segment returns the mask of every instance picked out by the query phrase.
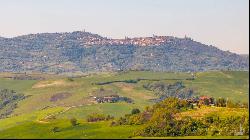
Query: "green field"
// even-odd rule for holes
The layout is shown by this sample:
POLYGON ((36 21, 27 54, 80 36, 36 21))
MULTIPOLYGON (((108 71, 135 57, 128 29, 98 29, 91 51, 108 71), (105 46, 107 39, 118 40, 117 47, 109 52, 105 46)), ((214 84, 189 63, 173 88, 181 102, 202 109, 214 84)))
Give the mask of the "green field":
MULTIPOLYGON (((128 138, 139 126, 120 126, 110 127, 108 122, 89 123, 85 121, 87 115, 95 112, 99 113, 112 115, 116 118, 123 116, 131 112, 132 108, 138 108, 143 111, 146 106, 150 106, 154 104, 150 99, 158 98, 152 92, 143 88, 143 84, 154 81, 161 81, 169 83, 173 83, 181 80, 186 86, 194 89, 197 95, 208 95, 216 98, 221 97, 227 98, 237 102, 248 102, 249 90, 249 72, 237 71, 223 71, 201 72, 195 74, 195 80, 185 80, 192 77, 191 73, 146 72, 130 71, 131 72, 111 73, 99 73, 81 77, 69 78, 62 76, 44 75, 45 80, 15 80, 6 78, 0 73, 0 89, 7 88, 22 93, 28 97, 18 103, 17 107, 9 117, 5 119, 0 119, 0 138, 128 138), (92 101, 91 94, 100 88, 115 91, 118 95, 131 98, 134 102, 130 103, 122 102, 97 104, 92 101), (81 122, 78 126, 72 127, 68 119, 75 117, 81 122), (41 121, 49 115, 53 115, 57 118, 48 122, 41 121), (60 132, 54 133, 50 130, 54 127, 60 127, 60 132), (121 81, 132 80, 138 81, 135 83, 128 83, 121 81), (63 93, 69 95, 65 97, 59 96, 63 93), (104 83, 106 82, 109 84, 98 85, 95 83, 104 83), (56 100, 52 100, 53 97, 57 97, 56 100)), ((245 137, 228 137, 231 138, 247 138, 245 137)), ((202 137, 205 138, 213 138, 211 137, 202 137)), ((44 76, 42 74, 38 76, 44 76)))
POLYGON ((49 124, 40 124, 32 122, 28 122, 19 126, 13 127, 9 129, 0 132, 1 138, 6 138, 4 139, 13 138, 19 138, 23 139, 27 138, 29 139, 33 138, 46 139, 51 138, 60 139, 75 139, 73 138, 82 139, 101 139, 99 138, 108 139, 110 138, 115 139, 125 139, 129 138, 144 139, 247 139, 250 137, 246 136, 196 136, 174 137, 131 137, 131 135, 134 131, 140 127, 141 126, 119 126, 109 127, 109 123, 106 122, 92 123, 81 122, 78 126, 72 127, 68 121, 68 123, 63 122, 63 120, 60 122, 53 122, 49 124), (55 133, 51 131, 55 126, 59 127, 59 131, 61 131, 55 133))
POLYGON ((247 72, 205 72, 201 73, 197 73, 197 79, 191 82, 185 82, 190 86, 198 89, 200 95, 209 95, 215 97, 223 97, 231 99, 235 101, 241 101, 248 102, 249 92, 249 73, 247 72))
POLYGON ((69 121, 67 120, 61 120, 59 121, 53 122, 46 124, 39 123, 35 122, 27 122, 21 125, 18 125, 14 127, 1 131, 0 132, 0 137, 3 138, 56 138, 71 138, 69 139, 76 138, 127 138, 140 126, 121 126, 109 127, 110 122, 106 122, 90 123, 82 122, 77 126, 72 127, 69 121), (59 127, 59 132, 54 133, 53 130, 52 132, 53 127, 59 127))
MULTIPOLYGON (((91 123, 87 122, 83 119, 79 119, 78 121, 80 124, 76 126, 71 126, 69 119, 59 119, 52 120, 48 122, 38 121, 47 115, 55 113, 60 111, 64 108, 53 108, 35 112, 28 115, 22 115, 2 120, 0 120, 0 138, 22 138, 22 139, 26 138, 30 139, 31 138, 45 138, 43 139, 52 138, 70 138, 68 139, 77 138, 87 138, 91 139, 102 138, 131 138, 134 131, 138 129, 143 126, 138 125, 134 125, 110 126, 110 121, 105 122, 101 122, 91 123), (59 128, 59 132, 54 133, 52 130, 55 126, 59 128)), ((138 139, 142 138, 151 139, 151 138, 156 139, 247 139, 249 136, 188 136, 186 137, 133 137, 138 139)), ((235 109, 227 109, 225 108, 223 113, 227 112, 227 113, 231 114, 236 112, 235 109)), ((241 113, 248 114, 246 109, 235 113, 241 115, 241 113)), ((211 112, 216 112, 221 111, 221 108, 216 108, 211 112)), ((208 110, 204 108, 201 110, 208 110)), ((191 114, 194 112, 190 112, 191 114)))

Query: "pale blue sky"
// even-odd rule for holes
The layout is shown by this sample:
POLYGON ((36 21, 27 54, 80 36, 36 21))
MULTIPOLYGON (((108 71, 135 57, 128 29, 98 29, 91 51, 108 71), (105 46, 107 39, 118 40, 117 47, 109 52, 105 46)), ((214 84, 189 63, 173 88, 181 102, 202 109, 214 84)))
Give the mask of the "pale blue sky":
POLYGON ((0 36, 9 37, 32 33, 51 32, 68 32, 86 29, 87 31, 114 38, 124 38, 124 36, 134 37, 141 36, 152 36, 152 34, 161 35, 170 35, 180 37, 188 36, 196 40, 210 45, 214 45, 224 50, 229 50, 233 52, 246 54, 249 50, 249 1, 247 0, 0 0, 0 36))

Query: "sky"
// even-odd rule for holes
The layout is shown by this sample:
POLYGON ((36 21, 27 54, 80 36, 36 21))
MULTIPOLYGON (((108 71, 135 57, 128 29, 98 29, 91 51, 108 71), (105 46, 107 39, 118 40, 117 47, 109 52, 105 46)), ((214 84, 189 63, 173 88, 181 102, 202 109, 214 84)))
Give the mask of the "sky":
POLYGON ((208 45, 213 45, 223 50, 243 54, 249 54, 249 0, 0 0, 0 36, 5 37, 13 37, 32 33, 55 32, 64 32, 81 31, 85 30, 89 32, 96 33, 109 38, 140 37, 156 35, 160 35, 182 37, 187 36, 208 45))

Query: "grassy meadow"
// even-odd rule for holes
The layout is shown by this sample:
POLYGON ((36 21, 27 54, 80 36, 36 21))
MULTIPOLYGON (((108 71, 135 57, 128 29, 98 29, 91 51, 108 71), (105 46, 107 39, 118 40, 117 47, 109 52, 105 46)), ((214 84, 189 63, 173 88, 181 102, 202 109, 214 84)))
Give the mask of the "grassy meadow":
MULTIPOLYGON (((149 82, 158 81, 169 83, 173 83, 179 81, 183 81, 184 85, 195 90, 195 94, 211 96, 216 98, 221 97, 230 99, 236 102, 248 102, 249 92, 249 72, 239 71, 216 71, 195 73, 195 80, 186 80, 192 77, 191 73, 150 72, 146 71, 132 71, 128 72, 106 73, 100 73, 70 78, 64 76, 41 74, 35 74, 45 79, 41 80, 16 80, 9 78, 15 74, 5 73, 0 74, 0 89, 12 89, 28 97, 23 100, 18 102, 17 107, 9 117, 4 119, 0 119, 0 138, 130 138, 133 132, 142 126, 137 125, 127 126, 110 126, 110 122, 100 122, 92 123, 86 122, 86 118, 89 114, 96 113, 108 114, 118 118, 130 113, 133 108, 138 108, 143 111, 146 106, 151 106, 155 103, 150 100, 158 97, 152 92, 143 88, 144 84, 149 82), (120 102, 114 103, 104 103, 98 104, 94 102, 91 97, 92 93, 101 88, 107 90, 111 90, 115 92, 120 96, 128 97, 132 99, 133 103, 120 102), (69 118, 77 118, 80 124, 74 127, 69 122, 69 118), (54 127, 58 127, 60 132, 55 133, 51 131, 54 127), (134 80, 138 82, 133 83, 121 82, 128 80, 134 80), (49 120, 44 120, 49 116, 53 116, 56 118, 49 120), (57 97, 56 100, 52 100, 53 97, 57 97), (99 83, 108 83, 106 84, 97 84, 99 83)), ((250 113, 245 109, 240 110, 224 108, 214 108, 205 108, 182 113, 178 116, 189 115, 193 117, 198 117, 204 114, 214 112, 220 112, 221 115, 230 114, 236 114, 240 115, 250 113)), ((222 137, 209 136, 200 138, 249 138, 247 137, 222 137)), ((186 137, 189 138, 199 138, 197 137, 186 137)), ((182 139, 184 137, 174 137, 182 139)), ((168 139, 172 137, 165 137, 168 139)))

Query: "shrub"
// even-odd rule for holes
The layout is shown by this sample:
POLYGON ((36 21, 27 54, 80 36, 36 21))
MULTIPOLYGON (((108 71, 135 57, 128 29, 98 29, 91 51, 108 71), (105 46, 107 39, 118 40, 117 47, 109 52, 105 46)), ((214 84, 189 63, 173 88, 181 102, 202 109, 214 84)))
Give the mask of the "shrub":
POLYGON ((127 121, 129 125, 139 125, 144 123, 145 122, 145 118, 144 120, 143 115, 138 113, 139 114, 132 115, 127 118, 129 120, 127 121))
POLYGON ((73 82, 74 80, 75 79, 68 77, 70 78, 67 78, 68 81, 73 82))
POLYGON ((78 119, 72 118, 70 120, 71 125, 74 126, 78 125, 77 120, 78 119))
POLYGON ((132 108, 131 114, 136 114, 140 113, 140 110, 138 108, 134 108, 133 110, 132 108))
POLYGON ((137 83, 139 81, 135 80, 126 80, 123 82, 128 83, 137 83))
POLYGON ((107 120, 105 121, 112 120, 115 118, 113 116, 101 114, 94 113, 87 116, 87 121, 90 122, 104 121, 107 120))
POLYGON ((59 127, 55 127, 51 129, 53 130, 52 131, 53 133, 60 132, 60 131, 59 127))
POLYGON ((109 121, 107 120, 113 120, 115 118, 113 116, 109 115, 107 115, 105 119, 105 120, 109 121))
POLYGON ((116 126, 118 124, 114 121, 112 121, 110 125, 111 126, 116 126))
POLYGON ((218 98, 220 99, 217 99, 216 104, 217 107, 226 107, 226 99, 222 98, 218 98))
POLYGON ((126 119, 122 117, 120 117, 116 122, 115 120, 115 125, 124 125, 126 121, 126 119))
POLYGON ((226 107, 230 108, 234 108, 237 107, 237 103, 236 105, 233 101, 229 100, 228 100, 226 104, 226 107))

